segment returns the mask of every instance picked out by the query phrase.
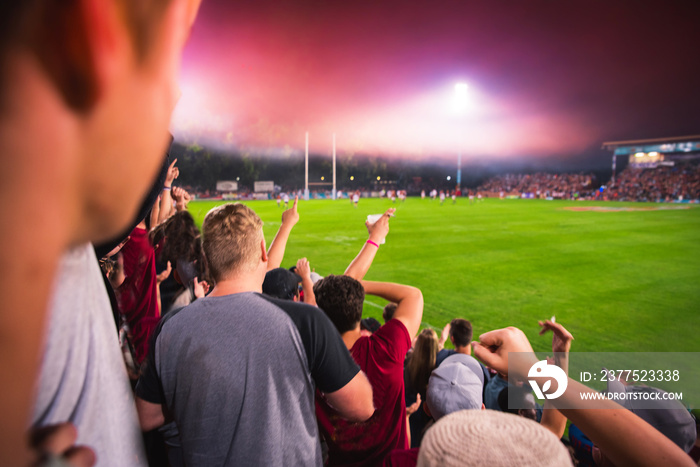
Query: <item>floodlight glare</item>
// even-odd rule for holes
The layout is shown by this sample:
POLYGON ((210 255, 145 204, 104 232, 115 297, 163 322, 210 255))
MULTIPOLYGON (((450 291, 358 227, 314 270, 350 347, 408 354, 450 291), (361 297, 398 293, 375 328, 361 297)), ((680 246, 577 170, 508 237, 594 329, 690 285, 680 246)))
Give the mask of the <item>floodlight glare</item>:
POLYGON ((459 113, 465 111, 468 106, 468 84, 461 82, 455 84, 455 93, 453 99, 453 106, 455 111, 459 113))
POLYGON ((350 176, 350 180, 353 181, 354 180, 354 176, 350 176))
POLYGON ((645 156, 646 154, 642 152, 639 152, 635 154, 635 157, 640 158, 645 156))
POLYGON ((377 176, 377 179, 378 181, 382 179, 381 178, 380 176, 377 176))
POLYGON ((447 176, 446 178, 448 182, 449 181, 451 180, 451 176, 447 176))
POLYGON ((321 178, 321 181, 324 181, 325 179, 325 178, 323 175, 321 178))
POLYGON ((657 152, 651 152, 647 154, 651 157, 656 157, 660 154, 657 152))

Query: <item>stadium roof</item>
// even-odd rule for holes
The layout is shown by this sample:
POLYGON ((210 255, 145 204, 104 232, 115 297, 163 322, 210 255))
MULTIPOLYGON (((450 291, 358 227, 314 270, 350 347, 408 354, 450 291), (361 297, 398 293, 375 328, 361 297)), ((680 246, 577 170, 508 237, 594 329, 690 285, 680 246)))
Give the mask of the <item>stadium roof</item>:
POLYGON ((667 154, 674 153, 683 153, 696 152, 700 151, 700 135, 693 135, 689 136, 649 139, 607 142, 603 142, 602 149, 613 150, 615 155, 627 155, 639 152, 649 153, 650 152, 658 152, 667 154))

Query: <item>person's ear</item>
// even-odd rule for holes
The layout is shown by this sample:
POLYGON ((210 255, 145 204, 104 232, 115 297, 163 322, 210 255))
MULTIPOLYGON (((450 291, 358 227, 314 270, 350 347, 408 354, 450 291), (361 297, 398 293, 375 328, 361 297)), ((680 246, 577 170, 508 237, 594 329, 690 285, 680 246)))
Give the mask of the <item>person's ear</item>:
POLYGON ((261 241, 260 247, 261 249, 261 260, 262 262, 266 262, 268 261, 268 257, 266 249, 266 247, 264 239, 262 240, 261 241))
POLYGON ((117 79, 119 54, 127 51, 132 46, 120 12, 115 1, 95 0, 77 0, 69 2, 46 2, 38 27, 35 46, 40 63, 48 74, 69 107, 83 113, 89 112, 103 94, 108 83, 117 79))

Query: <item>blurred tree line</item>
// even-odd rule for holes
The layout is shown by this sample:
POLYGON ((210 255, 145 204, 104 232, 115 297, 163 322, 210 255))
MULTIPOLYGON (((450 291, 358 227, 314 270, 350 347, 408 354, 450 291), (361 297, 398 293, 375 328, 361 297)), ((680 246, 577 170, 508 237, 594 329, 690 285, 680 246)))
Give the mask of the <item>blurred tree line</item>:
MULTIPOLYGON (((202 191, 215 189, 217 181, 224 180, 238 181, 239 190, 252 190, 255 181, 272 181, 284 190, 304 189, 304 154, 291 151, 283 151, 279 154, 271 155, 254 154, 250 152, 223 153, 194 144, 187 146, 175 143, 171 149, 171 156, 177 158, 180 170, 179 183, 202 191)), ((394 189, 419 190, 425 186, 448 189, 454 187, 454 167, 425 162, 377 157, 348 153, 337 155, 336 162, 337 188, 344 191, 358 189, 394 189), (446 175, 451 175, 452 180, 447 182, 446 175)), ((327 187, 310 185, 310 189, 332 189, 332 158, 328 155, 309 155, 309 182, 328 183, 327 187)))

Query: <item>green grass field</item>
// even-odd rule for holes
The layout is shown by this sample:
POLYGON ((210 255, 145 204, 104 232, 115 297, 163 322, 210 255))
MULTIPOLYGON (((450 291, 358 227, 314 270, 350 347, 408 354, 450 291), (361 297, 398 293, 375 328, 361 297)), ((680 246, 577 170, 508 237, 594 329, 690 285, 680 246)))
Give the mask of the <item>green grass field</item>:
MULTIPOLYGON (((356 209, 346 200, 299 201, 300 220, 290 237, 283 266, 289 267, 304 255, 319 274, 342 273, 368 236, 364 224, 367 214, 380 213, 390 207, 398 208, 386 244, 382 245, 366 279, 392 281, 418 286, 425 294, 424 324, 439 329, 456 316, 471 320, 476 334, 510 325, 522 328, 538 351, 551 349, 551 338, 539 338, 537 321, 554 316, 575 335, 573 351, 700 351, 700 208, 679 209, 674 205, 490 199, 472 205, 464 198, 456 204, 410 198, 406 202, 393 205, 389 200, 362 199, 356 209), (570 211, 566 207, 658 208, 662 210, 601 212, 595 211, 570 211)), ((268 246, 280 223, 282 210, 272 201, 246 202, 262 217, 268 246)), ((364 314, 381 320, 381 309, 385 302, 377 297, 367 297, 364 314)), ((218 202, 191 202, 190 209, 200 226, 205 213, 218 202)))

